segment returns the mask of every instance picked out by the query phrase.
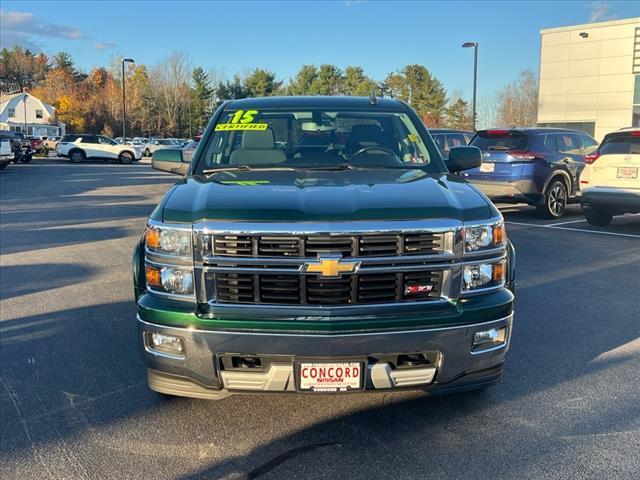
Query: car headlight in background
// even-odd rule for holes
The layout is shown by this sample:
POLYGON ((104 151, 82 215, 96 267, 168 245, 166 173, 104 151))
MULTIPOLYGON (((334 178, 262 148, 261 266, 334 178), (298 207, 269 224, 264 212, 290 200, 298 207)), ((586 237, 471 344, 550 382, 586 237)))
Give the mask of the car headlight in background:
POLYGON ((185 256, 191 256, 192 252, 192 237, 190 229, 182 229, 152 225, 148 224, 145 236, 146 247, 151 251, 168 255, 185 256))
POLYGON ((469 292, 475 290, 504 286, 506 275, 506 262, 503 260, 496 263, 482 263, 469 265, 465 265, 463 270, 462 287, 462 292, 469 292))
POLYGON ((504 224, 503 222, 488 225, 474 226, 465 227, 465 252, 470 252, 481 251, 487 249, 498 248, 502 246, 506 243, 506 234, 504 224))

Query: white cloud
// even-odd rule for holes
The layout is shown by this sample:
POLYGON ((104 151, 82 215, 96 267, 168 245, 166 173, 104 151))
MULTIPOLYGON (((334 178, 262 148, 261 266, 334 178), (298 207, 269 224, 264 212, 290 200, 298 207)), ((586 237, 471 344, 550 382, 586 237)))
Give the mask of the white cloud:
POLYGON ((104 50, 108 49, 113 48, 117 45, 116 44, 112 42, 98 42, 93 45, 93 47, 97 50, 104 50))
POLYGON ((606 1, 593 1, 588 4, 588 8, 590 9, 590 13, 589 22, 597 22, 609 20, 617 18, 618 17, 610 12, 610 3, 606 1))
MULTIPOLYGON (((31 13, 27 12, 8 11, 0 10, 0 42, 3 47, 10 48, 15 45, 34 50, 40 50, 44 48, 48 39, 60 39, 74 41, 90 41, 91 37, 86 35, 80 28, 66 25, 58 25, 42 19, 31 13)), ((115 44, 108 42, 99 42, 94 44, 94 48, 101 50, 113 47, 115 44)))

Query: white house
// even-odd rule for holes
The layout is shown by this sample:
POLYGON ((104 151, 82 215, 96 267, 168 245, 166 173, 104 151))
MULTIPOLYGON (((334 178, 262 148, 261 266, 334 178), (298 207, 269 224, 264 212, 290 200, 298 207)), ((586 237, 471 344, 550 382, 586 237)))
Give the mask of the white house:
POLYGON ((4 94, 0 95, 0 130, 22 132, 29 136, 60 136, 65 134, 65 124, 56 120, 54 107, 27 93, 17 93, 8 95, 4 94))

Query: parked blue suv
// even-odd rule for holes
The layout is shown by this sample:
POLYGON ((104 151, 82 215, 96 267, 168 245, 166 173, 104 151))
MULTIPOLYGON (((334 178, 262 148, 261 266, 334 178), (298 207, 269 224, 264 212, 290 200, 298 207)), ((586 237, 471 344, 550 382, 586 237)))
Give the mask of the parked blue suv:
POLYGON ((545 218, 558 218, 562 216, 568 203, 574 201, 578 201, 579 189, 579 177, 585 165, 583 157, 597 149, 598 143, 586 133, 572 130, 552 128, 519 128, 515 129, 494 129, 478 131, 469 144, 478 147, 483 151, 483 162, 480 167, 462 172, 462 176, 473 183, 490 198, 496 202, 525 203, 535 206, 539 215, 545 218))

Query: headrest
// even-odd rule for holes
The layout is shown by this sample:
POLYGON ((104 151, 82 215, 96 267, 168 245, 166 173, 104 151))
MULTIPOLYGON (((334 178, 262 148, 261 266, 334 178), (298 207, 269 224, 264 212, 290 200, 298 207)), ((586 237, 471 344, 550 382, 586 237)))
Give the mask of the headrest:
POLYGON ((356 143, 367 142, 375 142, 379 144, 383 143, 384 139, 382 129, 377 125, 354 125, 351 129, 349 141, 351 143, 358 142, 356 143))
POLYGON ((243 132, 241 143, 241 149, 275 149, 275 142, 273 130, 268 128, 262 131, 256 130, 248 130, 243 132))

